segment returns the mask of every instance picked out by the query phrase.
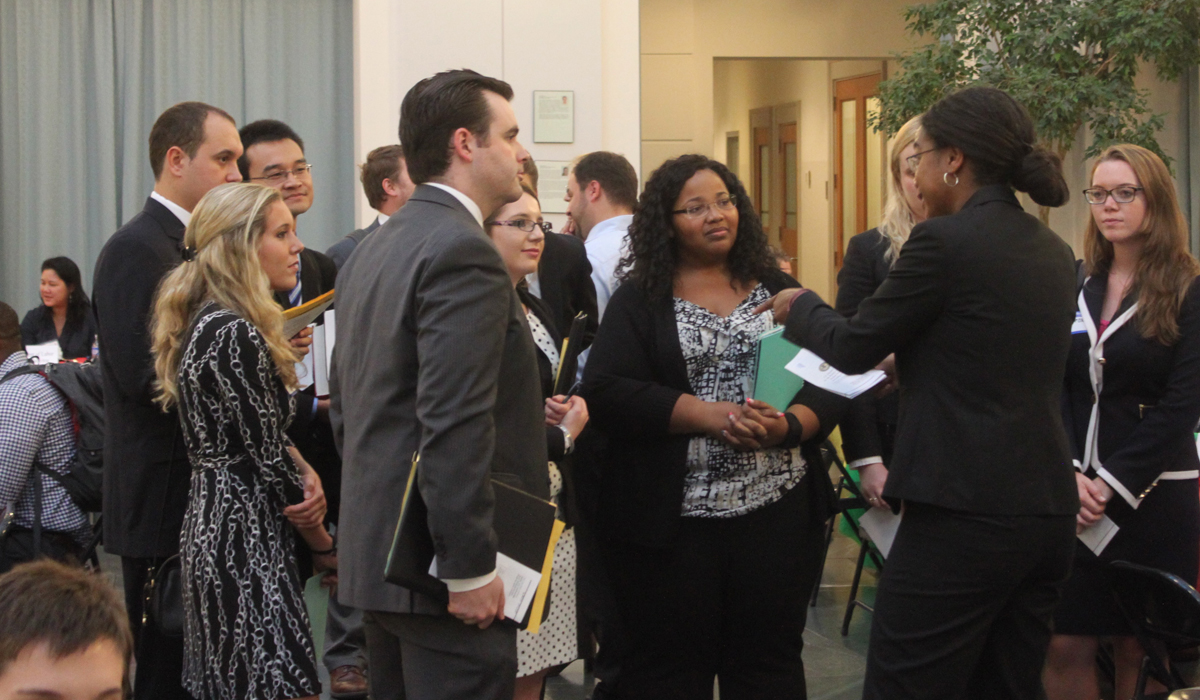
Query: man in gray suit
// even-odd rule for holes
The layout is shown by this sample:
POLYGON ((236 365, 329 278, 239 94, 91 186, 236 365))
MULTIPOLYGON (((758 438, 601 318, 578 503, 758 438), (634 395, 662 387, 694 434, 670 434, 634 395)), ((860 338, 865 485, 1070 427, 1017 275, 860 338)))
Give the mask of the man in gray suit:
POLYGON ((402 102, 400 128, 409 174, 418 186, 407 204, 359 246, 339 277, 346 281, 338 288, 338 342, 332 374, 332 421, 344 458, 338 599, 365 612, 372 696, 376 700, 487 699, 512 697, 516 670, 515 627, 493 623, 503 619, 504 591, 496 575, 496 538, 492 528, 493 478, 547 499, 549 490, 543 407, 532 335, 502 260, 481 226, 485 218, 522 195, 517 177, 528 154, 518 141, 509 84, 465 70, 444 72, 416 84, 402 102), (449 607, 423 595, 385 582, 383 576, 414 452, 421 456, 416 483, 428 508, 438 574, 450 589, 449 607))

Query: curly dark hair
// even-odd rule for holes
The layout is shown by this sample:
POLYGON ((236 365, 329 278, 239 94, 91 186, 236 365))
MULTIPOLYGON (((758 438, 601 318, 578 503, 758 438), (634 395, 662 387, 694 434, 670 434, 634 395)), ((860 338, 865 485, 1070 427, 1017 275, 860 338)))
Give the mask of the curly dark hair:
POLYGON ((652 299, 671 298, 679 259, 677 241, 673 220, 676 201, 686 182, 701 170, 711 170, 721 178, 730 194, 736 201, 738 224, 735 241, 728 255, 727 263, 733 281, 744 284, 763 279, 776 265, 759 216, 753 207, 749 196, 739 179, 723 163, 698 154, 689 154, 667 161, 652 173, 636 207, 629 230, 629 252, 619 262, 617 277, 621 282, 629 281, 636 284, 647 297, 652 299))

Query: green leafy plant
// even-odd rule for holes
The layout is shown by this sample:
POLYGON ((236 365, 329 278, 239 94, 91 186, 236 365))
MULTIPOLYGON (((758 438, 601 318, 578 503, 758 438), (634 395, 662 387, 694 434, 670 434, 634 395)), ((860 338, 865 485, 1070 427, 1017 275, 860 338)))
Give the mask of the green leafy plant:
POLYGON ((933 40, 900 58, 902 71, 881 84, 881 113, 872 116, 872 125, 888 134, 950 92, 973 84, 1000 87, 1026 106, 1035 122, 1040 140, 1062 158, 1072 146, 1082 127, 1088 126, 1093 138, 1085 154, 1091 158, 1112 143, 1129 142, 1147 147, 1167 159, 1154 135, 1163 127, 1163 115, 1150 112, 1146 91, 1135 88, 1134 80, 1142 64, 1152 64, 1159 78, 1171 82, 1200 61, 1200 0, 938 0, 906 9, 905 17, 909 33, 933 40))

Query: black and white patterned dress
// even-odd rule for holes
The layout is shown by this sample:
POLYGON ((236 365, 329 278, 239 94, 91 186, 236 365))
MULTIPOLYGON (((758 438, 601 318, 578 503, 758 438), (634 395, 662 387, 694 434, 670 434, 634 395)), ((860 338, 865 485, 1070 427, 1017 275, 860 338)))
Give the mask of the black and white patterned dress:
MULTIPOLYGON (((690 517, 726 518, 740 516, 777 501, 803 478, 807 467, 798 447, 793 449, 772 448, 741 452, 708 436, 696 436, 689 441, 682 515, 690 517)), ((771 297, 761 283, 727 317, 721 317, 702 307, 678 298, 673 299, 681 350, 685 360, 688 378, 696 397, 704 401, 743 403, 752 393, 757 367, 758 338, 775 326, 769 314, 754 314, 754 308, 771 297)))
POLYGON ((294 557, 293 530, 281 511, 304 497, 298 469, 288 453, 284 430, 292 415, 291 399, 277 374, 266 343, 256 328, 239 316, 210 304, 201 312, 183 354, 178 375, 180 418, 192 468, 189 501, 180 539, 185 620, 184 686, 196 697, 205 700, 279 700, 319 694, 321 689, 301 580, 294 557))

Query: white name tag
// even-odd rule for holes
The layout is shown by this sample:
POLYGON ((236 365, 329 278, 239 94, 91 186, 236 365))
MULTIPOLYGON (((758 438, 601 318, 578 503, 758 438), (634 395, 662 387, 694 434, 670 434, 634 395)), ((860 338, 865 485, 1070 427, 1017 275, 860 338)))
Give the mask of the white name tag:
POLYGON ((1072 334, 1086 333, 1086 326, 1081 312, 1077 310, 1071 329, 1072 334))

